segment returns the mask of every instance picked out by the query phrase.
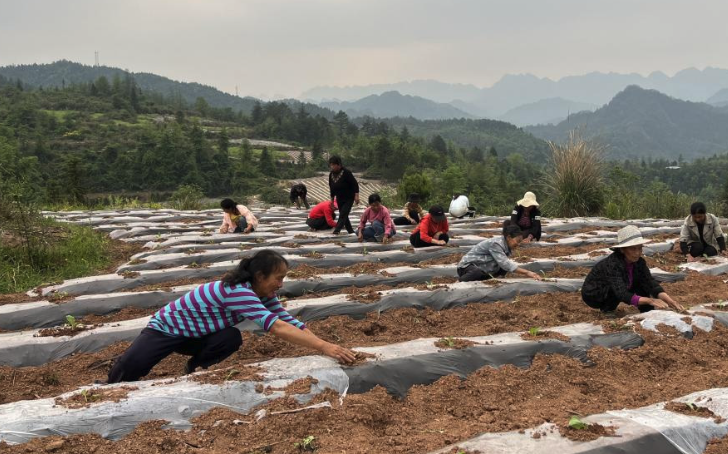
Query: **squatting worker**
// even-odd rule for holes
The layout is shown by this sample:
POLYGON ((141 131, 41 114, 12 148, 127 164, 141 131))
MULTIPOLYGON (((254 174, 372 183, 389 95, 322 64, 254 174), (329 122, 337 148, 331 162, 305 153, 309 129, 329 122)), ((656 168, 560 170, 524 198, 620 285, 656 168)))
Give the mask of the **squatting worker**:
POLYGON ((219 229, 219 233, 251 233, 258 227, 258 220, 249 209, 245 206, 237 203, 231 199, 227 198, 222 200, 220 205, 224 213, 223 221, 219 229))
POLYGON ((349 363, 355 360, 354 354, 349 350, 323 340, 314 335, 304 324, 290 315, 281 305, 275 292, 280 289, 288 269, 288 262, 278 253, 271 250, 263 250, 250 257, 242 260, 236 269, 227 274, 222 280, 201 285, 161 309, 153 315, 148 325, 115 363, 109 373, 108 382, 136 381, 148 374, 153 367, 173 352, 190 356, 183 372, 192 374, 198 366, 205 369, 224 360, 242 346, 241 332, 234 326, 246 319, 251 320, 264 330, 291 343, 316 350, 343 363, 349 363))
POLYGON ((718 217, 711 213, 707 213, 706 206, 701 202, 694 202, 690 208, 690 214, 685 220, 681 230, 679 242, 681 251, 686 257, 688 262, 693 262, 699 260, 703 255, 710 257, 718 255, 719 250, 721 255, 728 255, 725 238, 722 231, 718 217))
POLYGON ((541 214, 539 210, 539 204, 534 193, 529 191, 525 193, 524 197, 518 201, 511 215, 511 220, 513 224, 520 227, 525 242, 539 241, 541 237, 541 214))
POLYGON ((594 266, 587 276, 582 288, 582 297, 585 303, 591 307, 606 313, 613 313, 619 304, 623 303, 635 306, 643 313, 655 309, 667 309, 671 307, 679 311, 683 310, 682 306, 675 302, 653 278, 645 260, 642 256, 643 245, 651 241, 643 238, 637 227, 630 225, 618 230, 617 244, 611 248, 614 252, 594 266))
POLYGON ((508 272, 521 274, 537 280, 542 280, 538 274, 520 267, 509 258, 513 250, 518 248, 521 242, 525 241, 520 227, 507 219, 503 225, 502 235, 484 240, 475 246, 462 258, 457 267, 460 282, 481 281, 496 277, 505 276, 508 272))
POLYGON ((449 241, 448 233, 449 229, 447 218, 442 207, 437 205, 433 205, 414 230, 410 236, 410 243, 415 248, 427 247, 436 245, 445 246, 449 241))

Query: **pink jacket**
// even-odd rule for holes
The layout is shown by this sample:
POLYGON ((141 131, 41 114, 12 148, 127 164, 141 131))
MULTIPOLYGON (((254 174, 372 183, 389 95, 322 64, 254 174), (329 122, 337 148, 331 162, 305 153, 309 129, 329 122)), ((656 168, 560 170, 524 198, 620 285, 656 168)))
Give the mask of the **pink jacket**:
MULTIPOLYGON (((243 205, 237 205, 236 207, 241 216, 244 216, 247 221, 248 225, 253 227, 253 229, 257 229, 258 225, 258 221, 249 209, 243 205)), ((224 216, 223 221, 220 227, 220 233, 233 233, 237 226, 232 220, 230 214, 224 211, 224 216)))
POLYGON ((368 222, 378 221, 382 222, 385 228, 385 235, 390 236, 395 231, 395 227, 390 215, 389 211, 386 207, 382 206, 376 214, 370 207, 367 207, 361 217, 359 225, 359 230, 362 231, 368 222))

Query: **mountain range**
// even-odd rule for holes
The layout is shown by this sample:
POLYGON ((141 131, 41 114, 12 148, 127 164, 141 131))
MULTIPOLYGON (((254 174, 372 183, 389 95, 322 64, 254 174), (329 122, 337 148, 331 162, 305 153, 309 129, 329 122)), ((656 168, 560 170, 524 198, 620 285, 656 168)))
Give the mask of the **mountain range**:
MULTIPOLYGON (((624 74, 595 72, 576 76, 569 76, 556 80, 542 78, 529 74, 506 75, 490 87, 479 88, 474 85, 450 84, 432 80, 419 80, 389 84, 339 87, 322 86, 313 88, 303 93, 300 98, 315 102, 329 100, 352 101, 364 97, 389 91, 397 91, 404 95, 418 96, 441 103, 450 103, 459 109, 476 116, 501 119, 509 110, 551 98, 561 98, 570 102, 601 106, 607 103, 619 92, 631 85, 636 85, 649 89, 655 89, 675 98, 691 101, 704 102, 721 90, 728 87, 728 70, 708 67, 702 70, 690 68, 678 72, 672 76, 657 71, 645 76, 635 73, 624 74)), ((562 116, 558 112, 550 117, 539 118, 544 121, 562 116)))
POLYGON ((318 103, 320 106, 336 111, 342 110, 352 117, 370 116, 379 118, 402 117, 411 117, 423 120, 463 118, 474 118, 474 116, 459 109, 447 103, 439 103, 417 96, 403 95, 396 91, 390 91, 377 95, 371 95, 353 102, 344 101, 340 102, 331 101, 318 103))
POLYGON ((593 112, 576 113, 557 125, 530 126, 525 129, 540 139, 558 142, 565 141, 572 130, 578 130, 583 137, 597 141, 607 146, 608 157, 614 159, 665 158, 676 161, 681 157, 687 160, 728 152, 728 111, 708 104, 679 100, 654 90, 649 90, 634 86, 629 86, 614 97, 609 103, 593 112))

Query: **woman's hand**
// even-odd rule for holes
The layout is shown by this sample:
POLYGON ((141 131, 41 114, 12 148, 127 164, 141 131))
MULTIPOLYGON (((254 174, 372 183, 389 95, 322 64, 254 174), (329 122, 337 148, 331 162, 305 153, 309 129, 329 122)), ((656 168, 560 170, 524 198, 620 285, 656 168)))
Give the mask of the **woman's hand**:
POLYGON ((529 272, 527 275, 533 279, 538 280, 536 281, 541 281, 542 279, 541 275, 540 275, 537 273, 530 271, 529 272))
POLYGON ((358 193, 356 193, 355 196, 354 200, 356 205, 359 205, 360 203, 360 198, 358 193))
POLYGON ((388 237, 385 235, 382 240, 382 244, 387 244, 393 240, 389 237, 388 237))
POLYGON ((363 242, 364 239, 363 234, 364 233, 360 232, 358 234, 358 240, 359 242, 363 242))
POLYGON ((657 309, 669 309, 670 307, 667 303, 659 299, 650 299, 651 302, 647 304, 650 304, 657 309))
POLYGON ((325 355, 337 360, 338 361, 346 364, 353 363, 356 359, 355 354, 348 349, 327 342, 323 347, 321 351, 325 355))
POLYGON ((686 255, 687 259, 687 262, 695 262, 699 261, 698 259, 694 257, 690 254, 688 254, 686 255))
POLYGON ((248 226, 244 231, 244 233, 250 233, 252 230, 252 226, 248 226))
POLYGON ((446 245, 446 242, 444 240, 434 239, 433 239, 432 243, 436 245, 446 245))

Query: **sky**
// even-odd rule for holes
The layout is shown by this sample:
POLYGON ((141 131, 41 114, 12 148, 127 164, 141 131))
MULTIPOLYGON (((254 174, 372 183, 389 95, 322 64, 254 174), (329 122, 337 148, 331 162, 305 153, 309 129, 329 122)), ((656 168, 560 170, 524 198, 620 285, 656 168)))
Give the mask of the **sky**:
POLYGON ((178 80, 208 84, 227 92, 264 98, 299 97, 306 89, 321 85, 344 86, 426 79, 488 87, 507 74, 529 73, 554 79, 596 71, 647 74, 658 69, 670 75, 686 67, 728 67, 727 0, 172 0, 0 0, 0 66, 11 64, 48 63, 62 59, 93 65, 95 51, 99 52, 100 63, 137 72, 151 72, 178 80))

